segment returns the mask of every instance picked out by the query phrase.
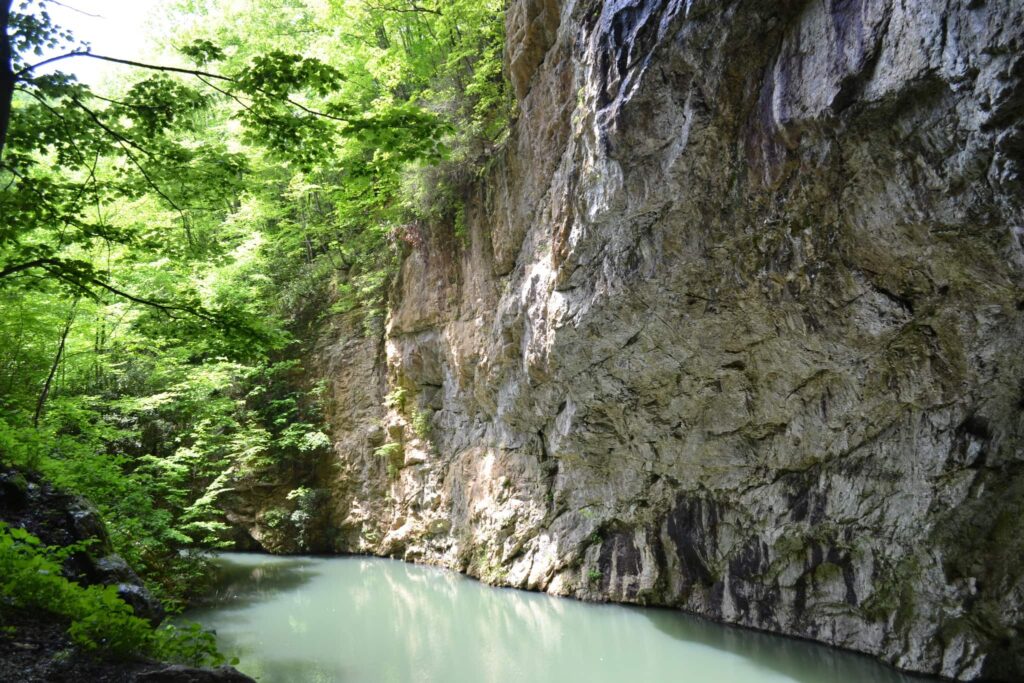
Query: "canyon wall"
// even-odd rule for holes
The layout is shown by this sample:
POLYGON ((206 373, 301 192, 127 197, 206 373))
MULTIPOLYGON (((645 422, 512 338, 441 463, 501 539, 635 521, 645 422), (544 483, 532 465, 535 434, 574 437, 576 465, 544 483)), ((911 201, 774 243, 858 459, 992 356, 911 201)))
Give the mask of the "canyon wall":
POLYGON ((506 61, 520 112, 509 142, 466 203, 466 236, 436 225, 404 261, 382 339, 335 331, 320 342, 316 371, 330 379, 335 449, 314 479, 325 492, 317 549, 390 555, 450 567, 498 584, 590 599, 672 606, 721 621, 812 639, 875 655, 901 668, 961 679, 1021 680, 1024 657, 1024 1, 1010 0, 511 0, 506 61))

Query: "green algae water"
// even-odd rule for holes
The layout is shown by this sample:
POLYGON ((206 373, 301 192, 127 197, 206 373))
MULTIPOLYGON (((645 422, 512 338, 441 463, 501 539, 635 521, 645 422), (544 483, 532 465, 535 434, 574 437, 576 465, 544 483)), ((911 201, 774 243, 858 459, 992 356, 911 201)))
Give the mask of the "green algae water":
POLYGON ((218 561, 222 581, 208 605, 185 615, 216 631, 222 651, 242 658, 238 668, 263 683, 719 683, 909 683, 914 680, 863 657, 814 644, 716 625, 670 610, 590 604, 521 591, 489 587, 451 572, 389 560, 358 557, 280 557, 226 553, 218 561))

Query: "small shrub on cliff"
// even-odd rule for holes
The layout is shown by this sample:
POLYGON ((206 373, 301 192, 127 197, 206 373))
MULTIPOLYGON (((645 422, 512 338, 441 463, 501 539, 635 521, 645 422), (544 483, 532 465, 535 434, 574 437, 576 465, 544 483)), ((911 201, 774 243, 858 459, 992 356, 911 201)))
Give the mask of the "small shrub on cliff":
POLYGON ((388 442, 375 449, 374 454, 380 457, 390 459, 394 459, 401 455, 403 451, 402 444, 395 442, 388 442))
POLYGON ((431 413, 426 410, 417 410, 412 417, 411 425, 416 435, 422 439, 428 439, 431 432, 431 425, 430 421, 431 413))
POLYGON ((316 517, 320 505, 324 498, 325 491, 321 489, 311 489, 305 486, 301 486, 288 493, 287 500, 291 501, 297 506, 290 516, 290 520, 299 531, 299 546, 304 549, 309 549, 308 534, 311 524, 316 517))
POLYGON ((280 508, 272 508, 263 513, 262 522, 268 527, 272 529, 276 529, 280 528, 289 521, 290 516, 288 511, 280 508))
POLYGON ((379 447, 374 450, 375 455, 386 460, 387 471, 390 478, 397 478, 400 464, 404 453, 404 449, 401 443, 394 442, 388 442, 379 447))
POLYGON ((397 387, 393 390, 384 396, 384 406, 390 409, 396 410, 400 412, 405 409, 407 396, 407 390, 402 387, 397 387))

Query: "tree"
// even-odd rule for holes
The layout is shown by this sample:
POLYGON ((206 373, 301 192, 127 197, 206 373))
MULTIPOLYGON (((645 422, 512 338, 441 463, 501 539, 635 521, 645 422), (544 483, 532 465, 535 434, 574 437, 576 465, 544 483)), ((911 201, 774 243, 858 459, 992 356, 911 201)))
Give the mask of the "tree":
MULTIPOLYGON (((0 234, 0 286, 10 286, 17 275, 21 284, 35 285, 39 276, 61 285, 71 293, 93 297, 105 292, 158 310, 169 316, 190 315, 213 324, 236 322, 225 311, 208 311, 192 296, 145 296, 121 287, 87 258, 76 255, 100 240, 125 245, 140 237, 84 216, 92 204, 151 192, 179 215, 183 234, 193 247, 191 226, 195 212, 185 197, 210 194, 211 187, 237 188, 233 179, 245 170, 244 160, 221 151, 199 153, 178 142, 182 133, 195 132, 194 115, 210 106, 213 96, 232 101, 249 140, 260 143, 282 159, 304 169, 331 155, 340 135, 365 137, 389 152, 394 163, 441 156, 439 138, 444 128, 437 117, 413 105, 397 104, 368 116, 339 102, 319 111, 295 99, 297 95, 324 98, 344 80, 338 70, 320 61, 276 50, 254 56, 248 63, 226 74, 200 69, 141 63, 98 54, 73 44, 73 37, 53 24, 45 10, 46 0, 39 0, 42 12, 28 13, 33 4, 27 0, 13 13, 5 2, 3 15, 4 83, 0 101, 0 123, 5 131, 0 160, 0 207, 5 223, 0 234), (96 98, 88 87, 61 72, 37 77, 38 67, 73 58, 106 60, 149 72, 118 99, 96 98), (63 49, 62 54, 34 64, 28 58, 44 49, 63 49), (108 179, 96 170, 106 164, 116 172, 108 179), (172 76, 186 76, 199 82, 200 90, 172 76), (43 168, 43 160, 61 170, 57 176, 43 168)), ((199 65, 221 60, 224 55, 211 41, 200 40, 180 50, 199 65)), ((206 205, 230 205, 231 196, 206 196, 206 205)))
POLYGON ((0 405, 0 459, 36 466, 63 486, 91 497, 107 518, 116 547, 148 578, 159 580, 170 597, 187 590, 191 570, 177 552, 183 545, 216 543, 224 524, 222 494, 261 481, 293 480, 297 471, 310 470, 329 444, 320 404, 323 390, 302 371, 303 346, 324 320, 344 319, 347 329, 379 330, 390 280, 414 226, 454 227, 459 191, 503 139, 508 99, 500 68, 502 14, 500 0, 422 1, 410 6, 390 0, 280 0, 303 15, 298 31, 276 11, 280 3, 179 0, 189 15, 208 14, 173 36, 188 63, 169 58, 149 64, 91 53, 47 18, 45 0, 2 1, 10 99, 2 120, 9 124, 0 162, 0 405), (113 89, 91 89, 66 74, 40 72, 80 58, 120 63, 129 75, 113 89))
POLYGON ((0 159, 2 159, 4 147, 6 140, 14 87, 14 75, 11 60, 11 48, 8 30, 10 15, 10 10, 13 0, 0 0, 0 159))

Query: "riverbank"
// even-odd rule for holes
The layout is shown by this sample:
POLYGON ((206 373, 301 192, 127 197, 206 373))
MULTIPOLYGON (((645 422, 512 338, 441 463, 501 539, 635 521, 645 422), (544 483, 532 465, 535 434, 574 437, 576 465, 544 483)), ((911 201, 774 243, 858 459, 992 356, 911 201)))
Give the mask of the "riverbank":
MULTIPOLYGON (((92 683, 253 683, 251 679, 231 667, 195 668, 169 664, 140 656, 122 655, 118 657, 91 651, 74 642, 69 633, 71 619, 38 607, 37 596, 20 594, 9 586, 19 587, 11 576, 4 575, 5 591, 0 596, 0 680, 33 683, 87 682, 92 683)), ((11 469, 0 469, 0 523, 27 535, 25 540, 9 545, 0 544, 0 559, 10 559, 14 567, 27 556, 19 551, 18 544, 32 545, 37 538, 42 546, 53 548, 81 547, 87 543, 89 549, 66 553, 60 571, 63 578, 82 586, 116 586, 118 596, 131 607, 135 615, 157 626, 165 616, 162 607, 127 563, 113 552, 102 520, 84 499, 61 492, 35 475, 11 469)), ((48 574, 50 565, 41 563, 29 573, 48 574)), ((39 584, 37 590, 53 589, 53 584, 39 584)))
POLYGON ((209 668, 193 668, 146 660, 111 660, 90 655, 74 645, 68 635, 66 621, 38 611, 16 610, 3 610, 3 630, 0 636, 0 680, 27 683, 250 683, 252 679, 231 667, 209 668))

